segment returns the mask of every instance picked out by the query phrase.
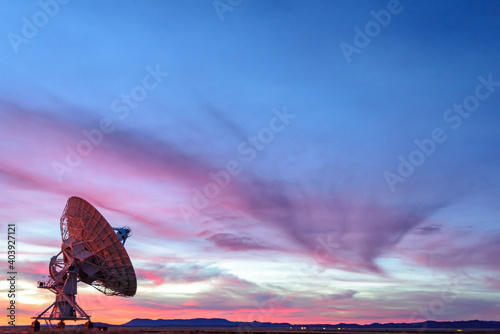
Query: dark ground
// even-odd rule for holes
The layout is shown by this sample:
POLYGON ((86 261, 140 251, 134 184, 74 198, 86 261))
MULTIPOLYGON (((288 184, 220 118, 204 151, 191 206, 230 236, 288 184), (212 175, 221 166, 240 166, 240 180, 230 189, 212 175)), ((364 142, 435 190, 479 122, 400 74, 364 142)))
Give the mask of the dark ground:
MULTIPOLYGON (((301 330, 299 329, 260 329, 256 328, 252 330, 244 330, 236 328, 207 328, 203 329, 199 328, 194 329, 184 328, 157 328, 159 327, 141 328, 134 327, 126 328, 119 328, 113 327, 103 333, 117 334, 144 333, 159 334, 163 333, 174 334, 215 334, 238 333, 243 334, 247 333, 262 334, 279 334, 302 333, 312 333, 316 334, 325 333, 336 333, 361 334, 376 333, 380 334, 385 333, 389 334, 416 333, 435 334, 444 333, 448 334, 453 333, 467 333, 500 334, 500 330, 465 330, 461 331, 453 330, 443 330, 431 329, 422 331, 416 330, 387 329, 375 330, 371 329, 363 330, 332 330, 310 329, 301 330)), ((53 330, 43 329, 38 333, 64 333, 73 334, 96 333, 100 331, 96 328, 92 330, 87 330, 79 328, 67 328, 64 330, 53 330)), ((14 334, 27 333, 31 333, 28 326, 18 326, 15 328, 1 328, 0 333, 10 333, 14 334)))

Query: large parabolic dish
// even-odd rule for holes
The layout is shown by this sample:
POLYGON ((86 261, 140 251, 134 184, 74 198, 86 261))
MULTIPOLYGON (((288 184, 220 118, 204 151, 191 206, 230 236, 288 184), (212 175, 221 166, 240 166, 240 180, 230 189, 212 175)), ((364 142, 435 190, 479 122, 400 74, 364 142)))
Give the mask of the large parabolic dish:
MULTIPOLYGON (((107 295, 115 295, 127 297, 131 297, 135 295, 137 288, 135 272, 130 259, 121 241, 113 229, 97 209, 85 200, 78 197, 70 197, 61 217, 60 224, 63 243, 62 247, 64 256, 73 256, 78 270, 78 276, 81 281, 93 286, 107 295)), ((71 259, 65 259, 65 263, 71 263, 71 259)))
POLYGON ((76 299, 78 282, 82 282, 90 285, 109 296, 133 297, 137 289, 137 281, 131 261, 124 247, 124 243, 131 234, 131 229, 126 226, 119 228, 112 228, 98 210, 84 199, 77 197, 69 197, 60 220, 60 225, 62 238, 61 251, 51 258, 49 266, 49 281, 38 281, 38 288, 48 289, 56 294, 55 302, 35 317, 31 327, 35 332, 41 329, 39 320, 45 320, 50 327, 52 327, 51 320, 59 320, 57 328, 63 329, 65 320, 87 320, 85 327, 89 329, 93 327, 90 317, 78 304, 76 299))

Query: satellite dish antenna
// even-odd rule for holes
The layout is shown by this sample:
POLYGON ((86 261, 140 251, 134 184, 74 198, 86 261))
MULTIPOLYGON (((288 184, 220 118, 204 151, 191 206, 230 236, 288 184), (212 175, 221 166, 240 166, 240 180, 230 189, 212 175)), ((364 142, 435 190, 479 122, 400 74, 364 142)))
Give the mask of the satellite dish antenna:
POLYGON ((77 282, 83 282, 92 286, 106 295, 113 296, 131 297, 135 295, 137 288, 136 276, 130 259, 124 247, 125 240, 132 234, 128 226, 113 229, 96 208, 82 198, 72 196, 68 200, 60 220, 62 239, 61 251, 51 258, 49 266, 49 281, 38 281, 38 288, 48 289, 56 294, 55 302, 37 316, 33 318, 32 329, 37 332, 40 328, 40 320, 45 320, 48 326, 52 327, 51 320, 60 320, 56 328, 65 328, 64 320, 87 320, 85 328, 94 328, 89 316, 76 302, 77 282))

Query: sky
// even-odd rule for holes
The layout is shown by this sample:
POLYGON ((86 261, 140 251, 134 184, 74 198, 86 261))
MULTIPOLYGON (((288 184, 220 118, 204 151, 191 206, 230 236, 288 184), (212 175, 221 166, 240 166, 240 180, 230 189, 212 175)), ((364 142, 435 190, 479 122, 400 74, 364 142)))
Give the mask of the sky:
MULTIPOLYGON (((69 196, 80 196, 94 205, 114 227, 130 226, 134 232, 125 245, 138 277, 138 292, 133 298, 109 297, 82 283, 78 288, 78 302, 95 320, 119 325, 135 318, 167 319, 224 318, 233 321, 263 321, 301 324, 330 323, 414 322, 428 320, 500 320, 500 139, 499 2, 490 1, 292 1, 277 0, 117 1, 38 0, 0 2, 0 217, 2 228, 3 275, 7 275, 7 224, 16 225, 16 325, 28 324, 55 299, 51 292, 36 288, 37 281, 47 278, 50 258, 61 250, 59 219, 69 196)), ((9 303, 7 280, 0 283, 2 305, 9 303)))

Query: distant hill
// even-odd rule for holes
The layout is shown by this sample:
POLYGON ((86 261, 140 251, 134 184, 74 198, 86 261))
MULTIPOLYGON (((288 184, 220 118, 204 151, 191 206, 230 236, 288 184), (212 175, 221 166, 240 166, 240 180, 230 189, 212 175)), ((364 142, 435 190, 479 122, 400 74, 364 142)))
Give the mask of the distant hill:
POLYGON ((288 323, 252 322, 254 323, 234 322, 219 318, 213 318, 209 319, 203 318, 197 318, 195 319, 178 319, 168 320, 160 319, 156 320, 148 319, 134 319, 122 325, 122 326, 133 327, 202 327, 225 328, 238 327, 243 326, 247 327, 276 328, 283 328, 293 326, 288 323))
POLYGON ((341 324, 315 324, 303 325, 297 324, 295 325, 287 323, 253 322, 248 323, 244 322, 235 322, 224 319, 216 318, 209 319, 203 318, 196 319, 175 319, 171 320, 161 319, 156 320, 148 319, 134 319, 122 325, 129 327, 189 327, 193 328, 200 327, 225 328, 237 327, 252 328, 296 328, 304 326, 308 328, 326 328, 330 329, 337 328, 349 328, 353 329, 357 328, 370 329, 398 328, 417 329, 423 328, 444 329, 500 329, 500 321, 482 321, 478 320, 462 321, 430 321, 415 323, 375 323, 367 325, 351 324, 339 323, 341 324))

